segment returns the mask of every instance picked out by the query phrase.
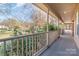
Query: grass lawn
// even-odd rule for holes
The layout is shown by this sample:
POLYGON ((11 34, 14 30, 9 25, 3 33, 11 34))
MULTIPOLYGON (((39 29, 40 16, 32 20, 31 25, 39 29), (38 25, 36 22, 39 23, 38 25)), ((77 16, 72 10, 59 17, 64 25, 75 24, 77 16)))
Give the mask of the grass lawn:
MULTIPOLYGON (((13 36, 13 32, 11 31, 7 31, 3 32, 0 32, 0 39, 11 37, 12 34, 13 36)), ((4 55, 4 47, 3 42, 1 43, 0 41, 0 55, 4 55)))
POLYGON ((12 34, 13 36, 13 32, 11 31, 7 31, 3 33, 0 33, 0 39, 5 38, 7 38, 11 36, 12 34))

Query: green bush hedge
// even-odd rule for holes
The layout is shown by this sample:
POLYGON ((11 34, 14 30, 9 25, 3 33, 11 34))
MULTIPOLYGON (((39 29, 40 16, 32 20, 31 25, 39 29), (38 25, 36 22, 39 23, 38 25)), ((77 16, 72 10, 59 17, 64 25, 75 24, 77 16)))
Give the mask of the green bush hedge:
POLYGON ((44 27, 45 32, 47 28, 47 25, 48 25, 48 30, 50 31, 54 31, 60 29, 59 26, 55 25, 55 24, 46 24, 44 27))

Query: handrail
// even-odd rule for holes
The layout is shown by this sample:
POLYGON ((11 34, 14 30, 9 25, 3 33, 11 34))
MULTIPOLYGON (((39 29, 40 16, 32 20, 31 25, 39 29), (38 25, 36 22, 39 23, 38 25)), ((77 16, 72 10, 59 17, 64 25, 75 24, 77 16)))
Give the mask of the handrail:
POLYGON ((20 35, 7 38, 0 39, 0 42, 4 41, 11 40, 18 38, 21 38, 29 36, 42 34, 45 33, 49 33, 47 32, 42 32, 38 33, 34 33, 25 35, 20 35))
MULTIPOLYGON (((43 52, 47 47, 49 45, 48 43, 47 45, 47 41, 46 37, 47 39, 47 34, 50 34, 53 32, 50 33, 50 30, 49 32, 45 32, 35 33, 25 35, 21 35, 7 38, 1 39, 0 40, 0 44, 1 42, 0 47, 1 45, 0 50, 0 55, 11 56, 15 55, 16 57, 16 55, 19 56, 26 56, 39 55, 41 52, 42 54, 42 50, 43 52)), ((49 39, 49 43, 50 43, 50 37, 49 39)), ((54 37, 54 39, 55 39, 55 38, 54 37)), ((53 42, 53 41, 52 40, 52 42, 53 42)))
POLYGON ((23 55, 30 56, 30 55, 36 55, 38 51, 39 51, 45 47, 46 47, 46 42, 47 40, 46 40, 46 35, 48 32, 32 33, 32 34, 27 34, 27 35, 19 35, 19 36, 9 37, 9 38, 0 39, 1 44, 0 45, 1 45, 1 48, 4 48, 0 50, 0 51, 2 51, 2 53, 0 52, 1 53, 1 55, 5 55, 6 56, 6 55, 17 55, 18 56, 18 55, 22 55, 23 56, 23 55), (10 53, 8 53, 9 51, 10 53), (15 52, 15 51, 17 51, 15 52), (2 53, 3 53, 3 54, 2 53), (8 53, 8 54, 7 53, 8 53), (14 54, 13 54, 14 53, 14 54))

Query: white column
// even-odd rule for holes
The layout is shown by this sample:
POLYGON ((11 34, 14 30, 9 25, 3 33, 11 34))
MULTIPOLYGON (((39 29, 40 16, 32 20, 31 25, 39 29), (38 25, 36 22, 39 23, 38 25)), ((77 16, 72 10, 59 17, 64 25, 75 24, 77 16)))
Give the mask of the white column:
POLYGON ((79 16, 78 15, 78 11, 77 11, 75 20, 74 25, 74 40, 78 48, 79 48, 79 36, 77 34, 77 28, 79 16))
POLYGON ((49 33, 48 32, 49 32, 48 28, 49 20, 49 10, 48 8, 47 15, 47 24, 48 22, 47 26, 47 38, 46 36, 47 40, 47 47, 48 45, 49 41, 48 43, 49 39, 49 33))

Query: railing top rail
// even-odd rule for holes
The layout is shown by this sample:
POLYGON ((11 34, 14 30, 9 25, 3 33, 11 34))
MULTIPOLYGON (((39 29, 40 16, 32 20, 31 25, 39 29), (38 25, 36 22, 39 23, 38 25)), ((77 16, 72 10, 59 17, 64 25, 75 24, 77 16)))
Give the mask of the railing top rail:
POLYGON ((49 32, 42 32, 40 33, 35 33, 24 35, 20 35, 7 38, 0 39, 0 42, 5 41, 11 40, 19 38, 21 38, 29 36, 37 35, 47 33, 49 32))

